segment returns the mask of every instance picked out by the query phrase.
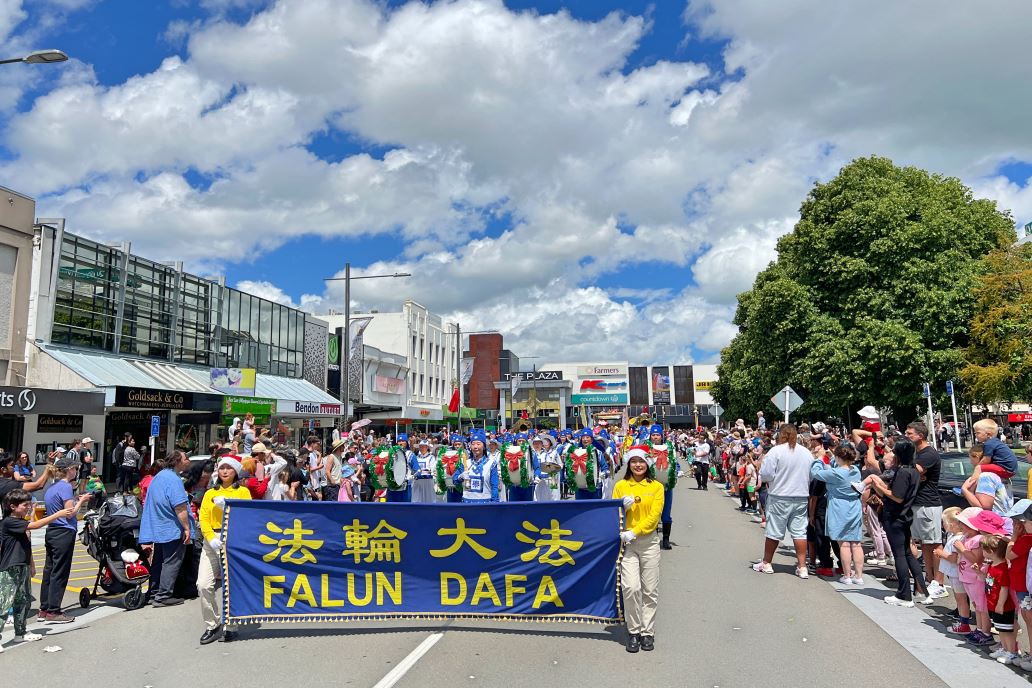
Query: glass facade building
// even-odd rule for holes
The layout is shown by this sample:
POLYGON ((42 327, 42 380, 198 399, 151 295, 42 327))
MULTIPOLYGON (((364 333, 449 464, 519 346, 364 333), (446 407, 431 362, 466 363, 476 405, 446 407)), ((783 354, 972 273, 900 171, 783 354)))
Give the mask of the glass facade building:
POLYGON ((65 232, 61 242, 51 342, 199 366, 254 368, 261 373, 296 378, 303 376, 305 313, 182 271, 180 266, 159 263, 65 232))

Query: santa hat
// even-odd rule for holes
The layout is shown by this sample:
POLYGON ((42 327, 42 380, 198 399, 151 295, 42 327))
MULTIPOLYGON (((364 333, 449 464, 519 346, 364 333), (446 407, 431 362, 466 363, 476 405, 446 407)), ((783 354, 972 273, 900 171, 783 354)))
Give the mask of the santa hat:
POLYGON ((638 458, 644 460, 647 464, 649 461, 649 451, 647 447, 638 445, 637 446, 633 446, 624 453, 624 457, 628 463, 633 459, 638 458))

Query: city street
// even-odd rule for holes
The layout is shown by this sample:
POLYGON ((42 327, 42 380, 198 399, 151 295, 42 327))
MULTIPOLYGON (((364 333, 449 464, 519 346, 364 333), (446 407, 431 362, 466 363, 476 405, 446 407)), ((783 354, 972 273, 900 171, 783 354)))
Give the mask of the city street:
POLYGON ((786 547, 775 560, 776 576, 758 575, 745 566, 758 553, 763 532, 716 489, 700 493, 682 481, 675 494, 674 550, 663 555, 656 651, 629 656, 623 649, 623 629, 576 624, 524 624, 459 621, 447 622, 357 623, 331 628, 312 625, 267 626, 242 633, 240 642, 199 647, 200 615, 197 600, 179 607, 123 612, 120 601, 98 602, 89 610, 70 609, 78 621, 65 627, 48 628, 44 641, 11 648, 3 656, 4 676, 13 683, 30 682, 41 674, 72 677, 89 665, 117 678, 118 686, 172 686, 197 681, 222 687, 253 686, 258 671, 265 686, 304 681, 307 686, 426 686, 434 688, 458 685, 621 686, 746 686, 761 683, 790 686, 867 686, 887 679, 904 686, 970 685, 977 678, 986 686, 1028 685, 1023 677, 942 633, 942 624, 922 609, 897 609, 880 603, 887 592, 870 577, 867 588, 843 591, 817 577, 803 581, 793 577, 786 547), (61 652, 43 653, 47 646, 60 646, 61 652))

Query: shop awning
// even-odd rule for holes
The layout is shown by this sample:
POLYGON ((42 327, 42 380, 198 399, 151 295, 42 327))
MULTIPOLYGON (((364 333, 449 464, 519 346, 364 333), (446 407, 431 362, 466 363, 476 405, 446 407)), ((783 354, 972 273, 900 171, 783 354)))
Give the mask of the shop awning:
POLYGON ((134 359, 102 353, 69 349, 42 344, 41 350, 98 388, 121 386, 222 395, 207 384, 209 378, 207 369, 195 368, 140 359, 134 359))
POLYGON ((260 397, 324 404, 341 404, 340 400, 304 379, 274 376, 258 373, 256 377, 256 387, 255 396, 260 397))

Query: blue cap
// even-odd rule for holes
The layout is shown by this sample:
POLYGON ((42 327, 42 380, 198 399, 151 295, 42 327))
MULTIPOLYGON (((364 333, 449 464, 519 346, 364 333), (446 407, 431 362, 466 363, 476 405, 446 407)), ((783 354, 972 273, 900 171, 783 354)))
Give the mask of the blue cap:
POLYGON ((471 442, 478 441, 482 443, 486 446, 487 442, 486 434, 483 430, 479 429, 473 429, 470 433, 469 441, 471 442))
POLYGON ((556 438, 560 435, 556 429, 550 429, 548 433, 548 434, 554 438, 556 438))
POLYGON ((585 437, 587 437, 591 439, 595 439, 590 429, 582 429, 576 433, 577 440, 585 437))
POLYGON ((609 434, 607 430, 603 429, 599 431, 598 436, 608 441, 609 440, 611 439, 609 434))
POLYGON ((399 442, 403 441, 408 442, 409 438, 407 433, 399 433, 397 437, 397 441, 399 442))
POLYGON ((653 424, 649 429, 649 434, 658 434, 662 435, 664 432, 662 426, 659 424, 653 424))
POLYGON ((526 440, 529 438, 528 437, 527 433, 521 433, 523 432, 519 433, 515 436, 516 441, 517 440, 526 440))

